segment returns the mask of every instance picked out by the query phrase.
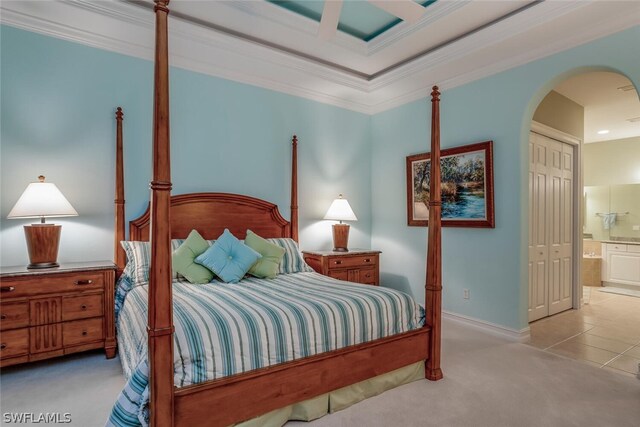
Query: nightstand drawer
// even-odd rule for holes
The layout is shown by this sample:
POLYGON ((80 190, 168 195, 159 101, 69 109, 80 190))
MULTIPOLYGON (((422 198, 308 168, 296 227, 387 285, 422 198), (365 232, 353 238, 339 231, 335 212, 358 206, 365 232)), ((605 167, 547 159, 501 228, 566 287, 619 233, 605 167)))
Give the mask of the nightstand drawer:
POLYGON ((348 281, 348 271, 346 270, 333 270, 329 272, 328 276, 335 279, 346 281, 348 281))
POLYGON ((70 292, 74 292, 86 290, 98 290, 103 289, 104 283, 104 278, 102 273, 96 273, 89 272, 78 274, 61 274, 49 275, 43 278, 39 278, 38 276, 18 277, 2 281, 1 292, 2 299, 29 296, 38 296, 47 293, 70 292))
POLYGON ((8 331, 3 332, 0 341, 0 358, 4 358, 18 356, 28 354, 29 350, 29 332, 28 328, 8 331))
POLYGON ((29 303, 25 301, 23 302, 0 304, 0 330, 2 331, 11 329, 15 329, 28 326, 29 324, 29 303))
POLYGON ((62 301, 62 321, 81 319, 102 316, 103 314, 103 298, 102 294, 93 294, 95 295, 90 295, 75 297, 64 297, 62 301))
POLYGON ((360 269, 359 278, 359 283, 374 285, 377 285, 376 280, 376 272, 375 268, 371 267, 373 268, 364 268, 360 269))
POLYGON ((377 256, 368 255, 356 256, 329 257, 329 269, 337 268, 360 267, 370 265, 377 265, 377 256))
POLYGON ((64 345, 66 346, 82 344, 101 340, 104 338, 103 331, 103 318, 95 318, 93 319, 74 321, 68 322, 63 324, 63 335, 64 345))

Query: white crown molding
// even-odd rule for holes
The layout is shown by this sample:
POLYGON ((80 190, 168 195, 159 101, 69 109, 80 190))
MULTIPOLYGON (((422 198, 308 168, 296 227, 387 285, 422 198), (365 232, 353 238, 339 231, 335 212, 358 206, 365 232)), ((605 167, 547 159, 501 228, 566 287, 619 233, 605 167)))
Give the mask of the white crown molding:
MULTIPOLYGON (((368 83, 360 77, 278 50, 223 34, 178 18, 172 21, 170 31, 175 52, 180 52, 180 57, 195 59, 202 56, 201 50, 208 50, 210 55, 222 51, 226 53, 241 56, 256 61, 272 64, 289 72, 297 70, 306 75, 312 75, 347 88, 367 93, 369 89, 368 83), (175 38, 186 40, 190 42, 180 47, 175 38), (195 44, 200 44, 197 48, 195 44)), ((222 62, 215 56, 211 56, 211 67, 218 67, 222 62)), ((233 67, 237 63, 230 63, 229 68, 236 68, 241 74, 244 67, 233 67)), ((253 69, 260 69, 254 65, 253 69)), ((174 62, 173 65, 181 66, 174 62)))
POLYGON ((493 63, 489 65, 455 75, 449 78, 437 79, 429 78, 419 75, 413 76, 417 83, 410 85, 405 85, 400 95, 389 97, 379 102, 369 104, 371 113, 376 114, 427 97, 433 85, 437 83, 441 91, 464 85, 526 64, 616 33, 640 24, 640 18, 632 14, 622 14, 600 22, 596 25, 592 25, 585 29, 573 32, 572 36, 559 40, 555 43, 551 43, 493 63))
POLYGON ((484 48, 491 46, 513 36, 520 34, 546 22, 551 18, 556 18, 585 6, 589 2, 545 2, 533 8, 528 9, 506 20, 501 21, 493 25, 438 49, 405 65, 374 79, 370 90, 374 91, 412 75, 462 57, 475 51, 480 45, 484 48))
MULTIPOLYGON (((370 80, 355 74, 271 47, 209 28, 174 16, 170 23, 171 59, 172 66, 261 87, 368 114, 375 114, 428 96, 431 86, 437 82, 443 91, 527 63, 639 24, 640 18, 626 9, 616 10, 619 15, 601 16, 597 24, 582 23, 566 29, 568 36, 533 49, 525 49, 518 54, 497 55, 484 66, 458 67, 454 63, 474 54, 479 46, 486 47, 508 39, 564 15, 580 12, 593 1, 568 2, 560 1, 547 1, 481 30, 370 80)), ((149 10, 134 4, 118 1, 65 0, 61 1, 3 1, 0 5, 0 23, 53 37, 148 60, 153 59, 153 15, 149 10)), ((281 12, 279 7, 265 2, 232 2, 243 4, 240 8, 267 14, 281 12)), ((386 46, 394 44, 392 31, 386 46)), ((397 32, 412 30, 399 25, 397 32)), ((453 6, 440 11, 451 13, 453 6)), ((455 2, 442 2, 445 6, 455 2)))
MULTIPOLYGON (((368 114, 370 110, 366 102, 369 83, 365 79, 274 49, 224 34, 174 17, 170 24, 171 52, 170 61, 173 66, 273 90, 368 114), (350 93, 347 97, 338 95, 346 92, 350 93)), ((119 2, 91 2, 83 0, 57 2, 1 2, 0 23, 49 36, 79 43, 93 47, 149 60, 153 59, 153 14, 148 10, 132 4, 119 2)))
MULTIPOLYGON (((123 39, 103 35, 95 31, 89 31, 68 25, 64 21, 73 21, 84 16, 71 8, 65 8, 58 11, 50 7, 53 3, 43 2, 39 3, 45 6, 46 10, 33 11, 25 7, 12 7, 18 4, 27 6, 27 2, 12 2, 10 9, 8 2, 2 2, 0 6, 0 23, 33 32, 52 37, 74 42, 92 47, 149 60, 153 60, 153 51, 149 43, 137 43, 134 37, 123 39)), ((148 33, 148 42, 152 42, 153 33, 148 33)), ((135 23, 135 27, 143 27, 145 23, 135 23)), ((150 18, 147 32, 152 28, 150 18)))
POLYGON ((450 320, 459 324, 471 327, 492 335, 508 339, 508 340, 523 343, 529 341, 530 337, 530 328, 528 327, 518 330, 506 327, 460 314, 442 310, 443 319, 450 320))

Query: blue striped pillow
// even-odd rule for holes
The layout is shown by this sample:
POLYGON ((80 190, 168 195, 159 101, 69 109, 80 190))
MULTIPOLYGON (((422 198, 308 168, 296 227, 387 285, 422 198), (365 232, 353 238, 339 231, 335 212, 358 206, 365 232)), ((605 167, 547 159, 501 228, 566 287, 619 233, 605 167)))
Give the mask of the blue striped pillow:
POLYGON ((127 263, 123 272, 123 274, 130 278, 133 284, 136 285, 147 283, 149 280, 149 272, 151 253, 149 242, 139 241, 121 241, 121 244, 126 253, 127 263))
MULTIPOLYGON (((151 255, 150 245, 148 241, 120 241, 121 245, 124 249, 126 254, 127 262, 122 274, 129 277, 134 285, 138 285, 148 283, 149 279, 149 271, 151 255)), ((187 239, 173 239, 171 242, 171 249, 173 253, 187 239)), ((173 271, 173 278, 177 279, 177 273, 173 271)), ((216 241, 210 240, 208 241, 209 245, 216 241)))
POLYGON ((278 274, 289 274, 301 272, 313 272, 314 270, 306 264, 295 240, 288 238, 270 238, 266 240, 279 246, 285 249, 285 254, 279 266, 278 274))

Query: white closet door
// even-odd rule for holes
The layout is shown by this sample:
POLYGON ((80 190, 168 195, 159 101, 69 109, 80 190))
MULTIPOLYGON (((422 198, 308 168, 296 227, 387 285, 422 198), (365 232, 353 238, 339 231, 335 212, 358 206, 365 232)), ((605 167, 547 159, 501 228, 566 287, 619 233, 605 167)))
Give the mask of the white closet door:
POLYGON ((549 192, 550 201, 549 248, 549 316, 568 309, 572 307, 572 221, 573 211, 572 207, 573 165, 573 147, 555 140, 546 137, 542 137, 546 143, 550 157, 549 161, 548 176, 550 185, 549 192))
POLYGON ((548 237, 549 233, 547 229, 548 219, 548 188, 547 169, 549 156, 546 144, 540 141, 540 135, 530 132, 530 148, 529 185, 530 189, 529 202, 529 321, 533 321, 549 315, 548 298, 549 287, 548 282, 549 273, 548 252, 548 237))
POLYGON ((529 322, 572 308, 573 261, 572 257, 573 235, 573 222, 574 146, 531 132, 529 143, 530 164, 529 169, 529 322))

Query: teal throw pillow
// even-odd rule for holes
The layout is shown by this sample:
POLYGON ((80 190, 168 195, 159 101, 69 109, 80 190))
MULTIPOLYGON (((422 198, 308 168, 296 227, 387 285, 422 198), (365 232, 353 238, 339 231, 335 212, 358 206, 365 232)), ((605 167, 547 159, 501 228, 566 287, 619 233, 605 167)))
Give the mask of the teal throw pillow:
POLYGON ((248 229, 244 244, 253 249, 262 256, 250 269, 247 273, 259 278, 275 278, 278 273, 280 264, 285 253, 285 249, 278 245, 271 243, 249 230, 248 229))
POLYGON ((223 233, 210 248, 196 258, 195 262, 204 266, 213 272, 226 283, 236 283, 240 281, 257 260, 261 258, 260 254, 240 241, 226 228, 223 233))
POLYGON ((190 282, 196 284, 200 284, 209 283, 213 277, 213 273, 205 267, 194 262, 197 257, 209 249, 209 244, 196 230, 192 230, 187 238, 172 254, 172 266, 174 273, 180 274, 190 282))

